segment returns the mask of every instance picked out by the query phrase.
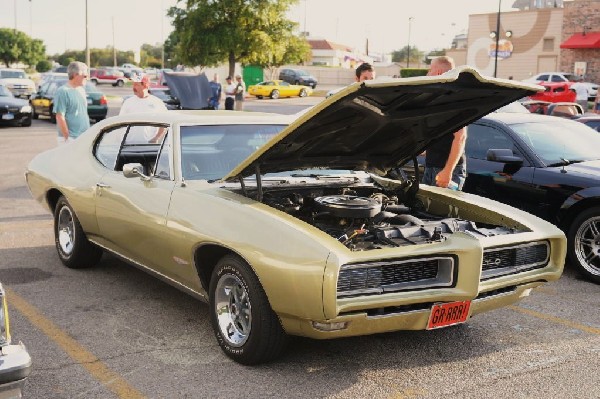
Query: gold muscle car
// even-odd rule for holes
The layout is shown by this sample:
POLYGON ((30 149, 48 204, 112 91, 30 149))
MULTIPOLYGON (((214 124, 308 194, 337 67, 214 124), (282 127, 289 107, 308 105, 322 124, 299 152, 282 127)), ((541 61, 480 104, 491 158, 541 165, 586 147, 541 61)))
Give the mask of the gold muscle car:
POLYGON ((176 111, 115 117, 96 124, 71 144, 52 149, 33 158, 25 174, 32 195, 54 213, 56 250, 67 268, 93 267, 105 250, 208 302, 215 337, 227 356, 245 365, 273 360, 283 352, 289 334, 324 339, 403 330, 427 330, 457 325, 480 313, 509 305, 528 295, 533 288, 561 277, 566 250, 565 235, 556 227, 532 215, 488 199, 443 188, 425 186, 403 177, 401 166, 421 152, 431 142, 470 123, 493 110, 541 89, 536 85, 484 77, 466 66, 441 76, 375 80, 352 84, 299 116, 224 111, 176 111))

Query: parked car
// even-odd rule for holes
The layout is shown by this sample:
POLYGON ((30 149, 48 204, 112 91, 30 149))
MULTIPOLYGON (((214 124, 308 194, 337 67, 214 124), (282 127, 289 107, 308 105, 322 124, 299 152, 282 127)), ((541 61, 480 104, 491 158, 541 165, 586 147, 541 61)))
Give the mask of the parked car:
POLYGON ((6 88, 12 92, 15 97, 28 98, 37 90, 33 80, 29 79, 24 71, 20 69, 0 68, 0 84, 3 84, 6 88))
POLYGON ((1 304, 0 319, 0 398, 22 398, 22 389, 27 379, 31 372, 32 362, 31 357, 23 343, 13 344, 12 341, 7 302, 6 293, 1 283, 0 286, 0 300, 1 304))
POLYGON ((180 100, 176 97, 172 95, 169 88, 162 88, 158 87, 152 88, 152 87, 148 89, 148 93, 155 96, 162 100, 165 104, 168 110, 176 110, 181 109, 180 100))
POLYGON ((16 98, 13 95, 3 84, 0 84, 0 123, 5 124, 16 124, 25 127, 31 126, 32 122, 32 108, 27 100, 16 98))
POLYGON ((245 112, 181 111, 117 116, 93 126, 70 145, 56 147, 35 157, 26 168, 26 180, 33 197, 54 213, 56 250, 63 264, 74 269, 97 264, 104 250, 115 253, 179 288, 207 301, 214 335, 225 354, 241 364, 254 364, 274 359, 282 353, 289 334, 325 339, 393 331, 436 329, 464 322, 471 316, 514 303, 545 282, 558 279, 562 272, 566 247, 565 235, 554 225, 512 207, 469 194, 392 179, 386 173, 422 151, 427 144, 501 106, 536 91, 536 86, 492 79, 464 66, 442 76, 367 82, 351 85, 333 98, 322 101, 300 116, 245 112), (163 132, 163 143, 149 144, 147 137, 163 132))
POLYGON ((90 71, 89 81, 95 85, 102 84, 109 84, 120 87, 124 85, 127 80, 123 72, 115 68, 91 68, 90 71))
POLYGON ((578 122, 582 123, 595 130, 599 132, 600 132, 600 115, 584 115, 574 120, 578 122))
POLYGON ((61 80, 68 79, 68 74, 66 73, 54 72, 48 72, 41 74, 41 77, 38 83, 38 92, 44 83, 57 79, 61 80))
MULTIPOLYGON (((59 87, 67 83, 68 79, 58 79, 58 78, 45 83, 35 95, 31 97, 30 102, 33 109, 33 118, 38 119, 40 115, 49 117, 52 123, 56 123, 56 116, 53 111, 53 100, 59 87)), ((88 81, 84 87, 86 93, 88 114, 91 120, 98 121, 105 119, 108 112, 108 102, 106 97, 102 92, 98 90, 96 86, 88 81)))
POLYGON ((568 119, 532 114, 493 113, 470 125, 466 144, 467 174, 464 191, 493 199, 529 212, 555 224, 567 234, 569 263, 588 279, 600 283, 600 257, 598 253, 600 246, 598 234, 600 227, 600 135, 589 127, 568 119))
POLYGON ((569 82, 562 82, 558 83, 550 82, 542 82, 538 83, 545 88, 545 92, 540 92, 530 96, 530 100, 535 100, 551 102, 576 102, 576 93, 569 88, 573 84, 569 82))
POLYGON ((563 117, 571 119, 577 118, 583 115, 584 111, 580 104, 573 102, 552 102, 537 100, 523 101, 521 104, 532 113, 546 115, 563 117))
MULTIPOLYGON (((523 81, 533 83, 544 82, 577 82, 579 77, 573 74, 560 72, 544 72, 531 77, 523 81)), ((588 90, 588 100, 593 101, 596 96, 599 85, 595 83, 587 82, 581 82, 585 84, 588 90)))
POLYGON ((305 71, 300 69, 291 69, 285 68, 280 71, 279 79, 294 85, 298 85, 309 86, 314 89, 317 85, 318 82, 316 78, 305 71))
POLYGON ((297 85, 293 85, 281 80, 273 80, 269 81, 265 81, 248 87, 248 93, 260 99, 264 97, 268 97, 275 99, 282 97, 290 97, 295 96, 304 97, 312 94, 312 89, 309 87, 297 85))

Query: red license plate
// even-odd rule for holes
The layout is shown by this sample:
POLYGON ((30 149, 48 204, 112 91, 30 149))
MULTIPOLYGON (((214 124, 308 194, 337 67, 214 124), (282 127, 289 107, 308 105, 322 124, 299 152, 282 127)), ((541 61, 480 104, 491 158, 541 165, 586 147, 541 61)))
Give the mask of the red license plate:
POLYGON ((435 304, 432 308, 428 324, 427 329, 435 329, 449 326, 457 324, 464 323, 468 318, 471 301, 462 301, 460 302, 455 302, 439 304, 435 304))

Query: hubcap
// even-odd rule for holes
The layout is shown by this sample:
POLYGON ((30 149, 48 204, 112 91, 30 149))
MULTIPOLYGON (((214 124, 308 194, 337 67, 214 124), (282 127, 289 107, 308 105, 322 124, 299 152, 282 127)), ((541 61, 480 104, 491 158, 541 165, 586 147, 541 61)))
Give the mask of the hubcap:
POLYGON ((248 294, 241 281, 237 276, 230 274, 224 274, 219 280, 216 287, 215 298, 215 311, 217 316, 219 328, 222 335, 231 346, 238 347, 244 345, 250 335, 252 317, 250 300, 248 294))
POLYGON ((75 239, 74 234, 75 229, 73 216, 70 210, 67 206, 61 208, 58 216, 57 231, 58 241, 61 250, 64 254, 69 255, 72 253, 75 239))
POLYGON ((594 275, 600 276, 600 217, 593 217, 583 222, 577 231, 574 242, 576 255, 581 265, 590 273, 594 275))

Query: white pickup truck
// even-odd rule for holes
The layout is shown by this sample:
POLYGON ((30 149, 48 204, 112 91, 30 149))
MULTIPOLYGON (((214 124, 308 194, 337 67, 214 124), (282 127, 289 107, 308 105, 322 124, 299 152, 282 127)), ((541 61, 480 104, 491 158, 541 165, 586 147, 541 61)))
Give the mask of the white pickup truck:
POLYGON ((28 99, 32 94, 36 92, 36 87, 34 82, 28 78, 26 74, 22 69, 0 68, 0 82, 12 92, 14 96, 28 99))

